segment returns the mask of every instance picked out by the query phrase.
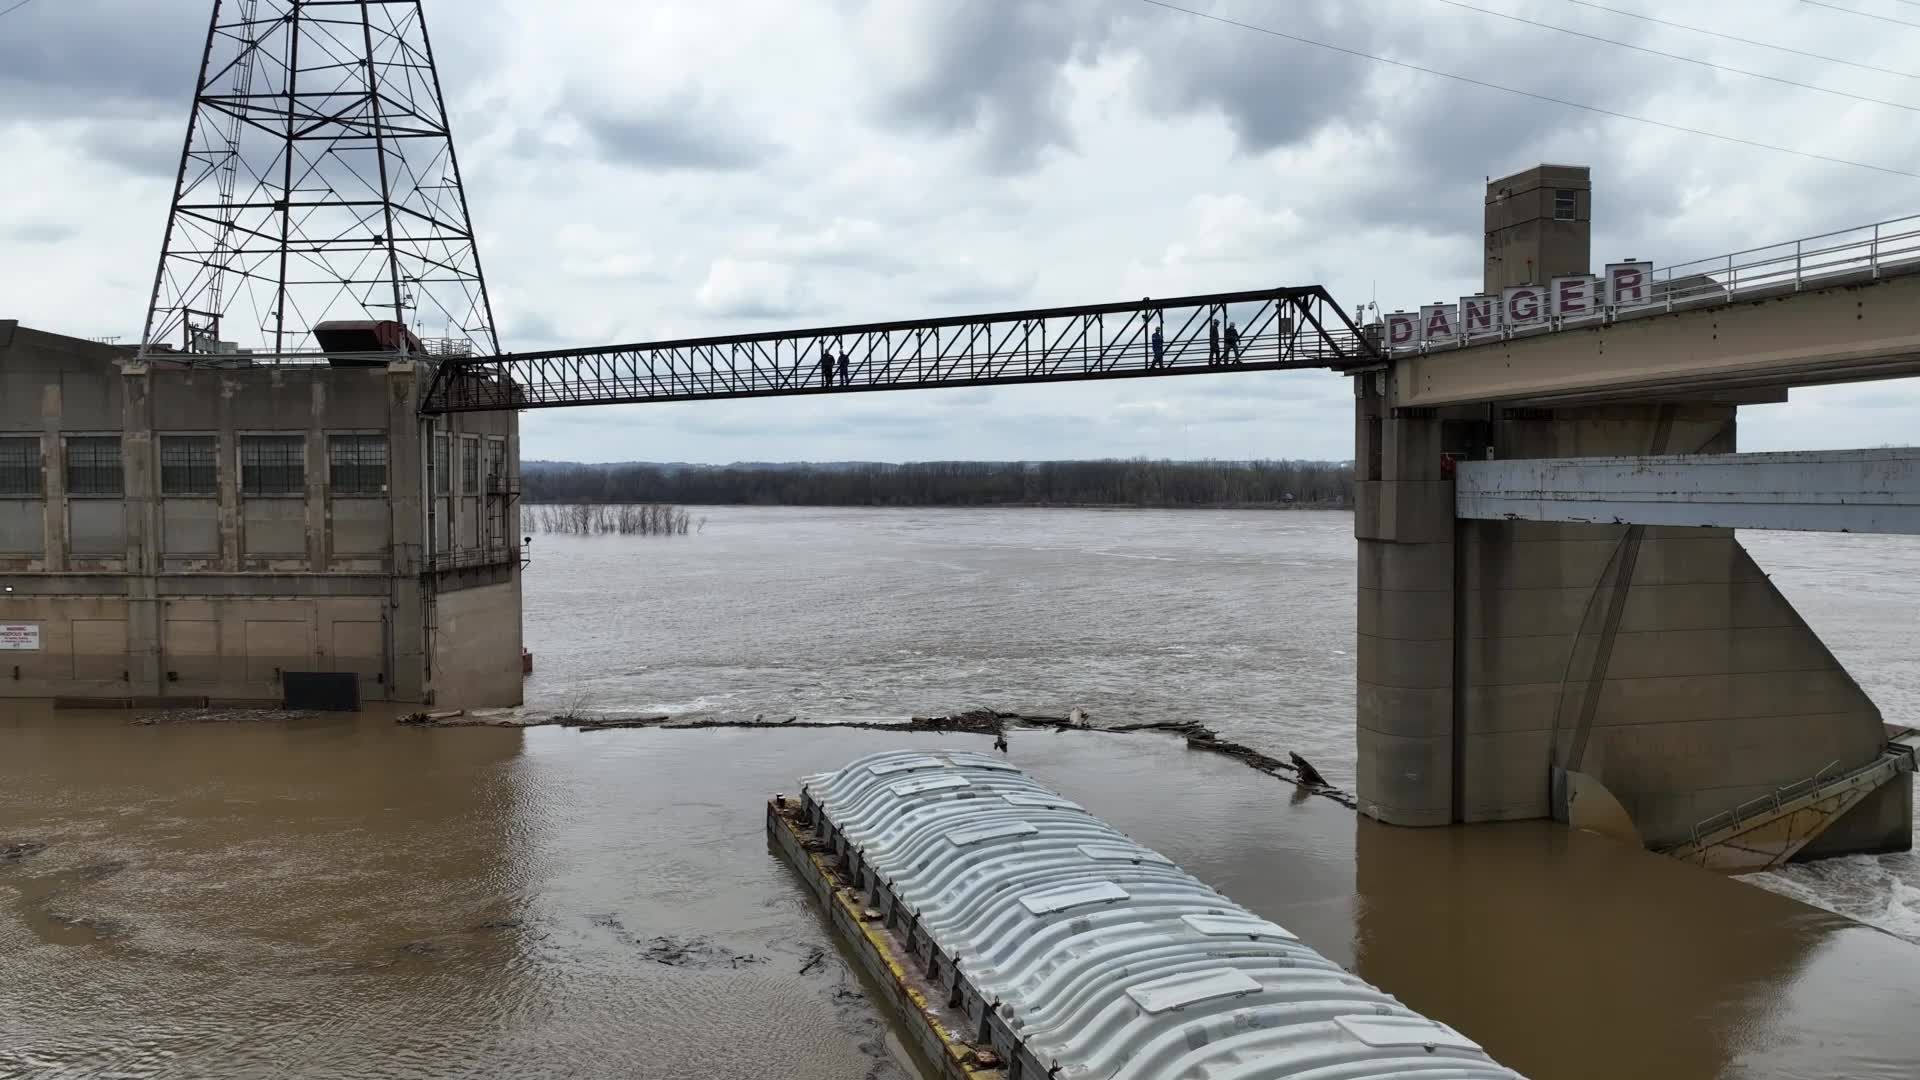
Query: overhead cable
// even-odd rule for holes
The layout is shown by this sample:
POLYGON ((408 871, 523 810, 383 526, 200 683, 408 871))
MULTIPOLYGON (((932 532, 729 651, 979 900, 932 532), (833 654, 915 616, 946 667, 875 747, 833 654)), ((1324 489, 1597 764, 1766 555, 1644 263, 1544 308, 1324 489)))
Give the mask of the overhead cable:
POLYGON ((1861 162, 1777 145, 1635 115, 1507 86, 1386 57, 1200 11, 1163 0, 1140 0, 1142 3, 1248 31, 1295 42, 1404 69, 1605 116, 1760 149, 1920 180, 1920 172, 1861 162))
POLYGON ((1804 3, 1865 18, 1912 28, 1920 29, 1920 24, 1873 13, 1854 9, 1818 0, 1800 0, 1804 3))
MULTIPOLYGON (((1751 46, 1874 72, 1912 79, 1920 79, 1920 74, 1886 68, 1756 40, 1659 18, 1586 0, 1566 0, 1568 3, 1668 27, 1719 38, 1751 46)), ((1919 6, 1920 0, 1908 0, 1919 6)))
POLYGON ((1912 112, 1920 112, 1920 107, 1898 102, 1855 94, 1769 74, 1737 68, 1567 28, 1454 0, 1435 0, 1446 5, 1589 40, 1595 41, 1704 67, 1859 101, 1897 108, 1912 112))

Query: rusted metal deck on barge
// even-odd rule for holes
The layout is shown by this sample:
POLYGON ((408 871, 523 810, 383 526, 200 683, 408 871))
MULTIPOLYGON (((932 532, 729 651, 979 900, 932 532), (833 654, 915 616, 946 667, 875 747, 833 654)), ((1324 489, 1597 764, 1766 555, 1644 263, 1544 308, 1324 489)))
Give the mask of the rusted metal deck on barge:
POLYGON ((830 846, 813 837, 801 806, 794 800, 768 800, 767 823, 769 838, 814 892, 833 927, 900 1018, 921 1058, 936 1067, 942 1080, 1005 1080, 1006 1073, 988 1049, 968 1043, 957 1032, 964 1019, 958 1010, 947 1007, 930 982, 914 969, 901 937, 882 923, 879 912, 865 906, 861 894, 838 868, 830 846))

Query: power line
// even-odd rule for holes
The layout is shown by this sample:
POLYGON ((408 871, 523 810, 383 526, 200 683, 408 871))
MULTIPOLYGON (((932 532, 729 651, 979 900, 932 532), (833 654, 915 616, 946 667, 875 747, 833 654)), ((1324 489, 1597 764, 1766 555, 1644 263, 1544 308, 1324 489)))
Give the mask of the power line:
MULTIPOLYGON (((1874 72, 1912 79, 1920 79, 1920 75, 1824 55, 1675 22, 1586 0, 1566 0, 1570 3, 1659 25, 1724 39, 1751 46, 1874 72)), ((1905 0, 1919 6, 1920 0, 1905 0)))
POLYGON ((1398 60, 1196 10, 1163 0, 1139 0, 1143 3, 1217 23, 1467 84, 1551 103, 1600 115, 1819 161, 1862 168, 1882 173, 1920 179, 1920 173, 1799 150, 1658 120, 1524 90, 1398 60))
POLYGON ((1920 24, 1873 13, 1857 10, 1826 2, 1822 0, 1801 0, 1804 3, 1878 21, 1919 29, 1920 24))
POLYGON ((0 11, 0 18, 23 7, 32 2, 32 0, 20 0, 0 11))
POLYGON ((1435 0, 1446 5, 1585 39, 1604 43, 1717 70, 1765 80, 1845 98, 1902 109, 1912 112, 1920 112, 1920 107, 1892 101, 1864 96, 1763 73, 1733 67, 1554 25, 1453 0, 1435 0))

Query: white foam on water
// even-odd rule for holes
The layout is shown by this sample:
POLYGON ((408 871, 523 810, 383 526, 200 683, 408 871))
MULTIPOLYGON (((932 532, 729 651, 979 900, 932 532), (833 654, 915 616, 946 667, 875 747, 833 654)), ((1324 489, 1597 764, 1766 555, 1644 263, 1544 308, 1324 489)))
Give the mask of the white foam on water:
POLYGON ((649 703, 640 707, 640 711, 651 713, 665 713, 671 716, 708 712, 720 708, 728 699, 738 696, 734 693, 730 692, 712 696, 703 695, 686 701, 649 703))
POLYGON ((1749 883, 1802 902, 1861 922, 1920 944, 1920 859, 1913 852, 1883 855, 1857 855, 1824 860, 1811 864, 1795 865, 1743 878, 1749 883))

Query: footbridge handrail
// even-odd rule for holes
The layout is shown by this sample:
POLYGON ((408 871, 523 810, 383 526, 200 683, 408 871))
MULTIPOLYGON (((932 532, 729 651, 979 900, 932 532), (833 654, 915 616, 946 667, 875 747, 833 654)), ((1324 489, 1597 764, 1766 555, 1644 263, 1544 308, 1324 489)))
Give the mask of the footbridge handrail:
POLYGON ((1587 313, 1575 315, 1543 314, 1536 320, 1516 325, 1500 322, 1489 329, 1470 329, 1464 320, 1456 320, 1453 335, 1383 348, 1386 353, 1404 355, 1447 350, 1575 328, 1610 324, 1619 320, 1782 293, 1791 293, 1861 281, 1874 281, 1897 274, 1920 273, 1920 213, 1659 267, 1652 270, 1651 285, 1635 303, 1617 303, 1603 296, 1587 313))

